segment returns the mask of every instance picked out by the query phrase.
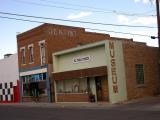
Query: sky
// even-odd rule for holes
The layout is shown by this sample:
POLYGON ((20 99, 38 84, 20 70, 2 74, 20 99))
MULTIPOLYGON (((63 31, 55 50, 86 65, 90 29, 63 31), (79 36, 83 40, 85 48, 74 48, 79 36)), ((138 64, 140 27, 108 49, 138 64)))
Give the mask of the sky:
POLYGON ((110 34, 110 36, 114 37, 129 38, 133 38, 134 41, 145 42, 148 46, 152 46, 157 47, 158 45, 158 39, 152 39, 148 36, 157 36, 157 32, 156 11, 155 1, 151 2, 151 0, 33 0, 1 0, 0 7, 0 59, 2 59, 5 54, 11 53, 13 54, 17 52, 17 44, 16 35, 24 32, 38 26, 43 23, 32 22, 34 21, 44 22, 56 24, 88 28, 87 31, 96 32, 100 32, 110 34), (85 21, 95 23, 103 23, 103 25, 97 24, 90 24, 75 22, 67 22, 55 20, 42 19, 25 17, 13 15, 12 14, 27 15, 39 17, 45 17, 75 21, 85 21), (109 25, 107 24, 122 25, 127 25, 125 26, 117 26, 109 25), (27 21, 15 20, 16 19, 30 20, 31 22, 27 21), (117 32, 129 33, 130 34, 115 33, 117 32), (139 34, 143 36, 133 35, 134 34, 139 34), (129 26, 137 26, 135 27, 127 27, 129 26), (144 27, 136 27, 138 26, 146 26, 144 27), (97 30, 89 30, 91 29, 99 29, 97 30), (12 13, 10 14, 5 14, 3 13, 12 13), (13 18, 15 19, 7 19, 9 18, 13 18), (8 18, 3 18, 7 16, 8 18))

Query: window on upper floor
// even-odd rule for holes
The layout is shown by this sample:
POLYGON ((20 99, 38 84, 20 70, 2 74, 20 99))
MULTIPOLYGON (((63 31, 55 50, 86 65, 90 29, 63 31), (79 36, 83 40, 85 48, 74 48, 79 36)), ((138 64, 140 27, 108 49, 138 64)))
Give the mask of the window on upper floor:
POLYGON ((21 58, 21 64, 24 64, 22 65, 26 64, 26 58, 25 47, 21 47, 23 48, 20 48, 21 58))
POLYGON ((33 47, 34 49, 33 44, 32 44, 28 46, 29 52, 29 63, 33 63, 34 61, 34 52, 33 47))
POLYGON ((41 65, 45 64, 46 63, 45 52, 45 41, 41 41, 39 42, 40 50, 40 55, 41 65))
POLYGON ((137 64, 135 65, 136 73, 136 81, 138 85, 143 85, 144 83, 144 65, 142 64, 137 64))

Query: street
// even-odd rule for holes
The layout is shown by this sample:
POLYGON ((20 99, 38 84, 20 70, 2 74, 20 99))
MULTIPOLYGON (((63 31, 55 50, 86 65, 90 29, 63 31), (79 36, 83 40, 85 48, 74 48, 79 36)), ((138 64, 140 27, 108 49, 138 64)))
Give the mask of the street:
POLYGON ((20 105, 0 105, 0 119, 3 120, 160 120, 160 101, 159 103, 160 97, 149 100, 132 103, 130 103, 113 105, 113 107, 86 107, 78 106, 80 107, 70 106, 66 107, 62 106, 54 107, 53 106, 49 107, 37 105, 36 106, 20 105))

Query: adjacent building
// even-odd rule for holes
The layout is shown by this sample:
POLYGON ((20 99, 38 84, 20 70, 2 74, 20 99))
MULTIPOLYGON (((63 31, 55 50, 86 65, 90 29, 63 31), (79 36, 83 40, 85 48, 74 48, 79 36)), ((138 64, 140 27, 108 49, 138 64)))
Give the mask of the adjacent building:
POLYGON ((20 96, 19 89, 19 78, 18 61, 18 55, 16 54, 6 54, 3 59, 0 60, 0 103, 20 102, 19 101, 20 96))
POLYGON ((100 102, 104 101, 112 103, 115 103, 138 98, 142 97, 151 96, 158 94, 160 85, 158 70, 158 49, 153 47, 149 47, 145 44, 131 41, 115 40, 105 40, 103 41, 97 42, 90 44, 81 46, 58 52, 53 53, 53 62, 54 60, 53 69, 54 69, 53 74, 53 79, 55 82, 55 101, 58 102, 100 102))
POLYGON ((33 101, 42 102, 90 102, 104 101, 114 103, 146 96, 151 96, 159 93, 160 83, 159 79, 158 58, 158 48, 154 47, 148 47, 145 43, 135 42, 131 39, 128 39, 111 37, 107 34, 103 34, 90 32, 86 32, 84 28, 75 27, 51 24, 44 24, 42 25, 23 33, 17 35, 18 55, 19 67, 21 102, 29 102, 33 101))

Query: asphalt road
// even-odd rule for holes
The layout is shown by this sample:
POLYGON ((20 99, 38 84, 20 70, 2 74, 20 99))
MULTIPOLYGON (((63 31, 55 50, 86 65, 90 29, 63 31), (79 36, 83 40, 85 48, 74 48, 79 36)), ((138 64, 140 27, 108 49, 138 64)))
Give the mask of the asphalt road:
POLYGON ((7 105, 0 105, 0 120, 160 120, 160 101, 158 100, 154 100, 152 101, 142 102, 125 104, 115 105, 117 106, 107 108, 85 107, 86 108, 80 107, 48 107, 38 106, 34 107, 30 106, 31 107, 25 106, 21 106, 11 105, 13 106, 7 105))

